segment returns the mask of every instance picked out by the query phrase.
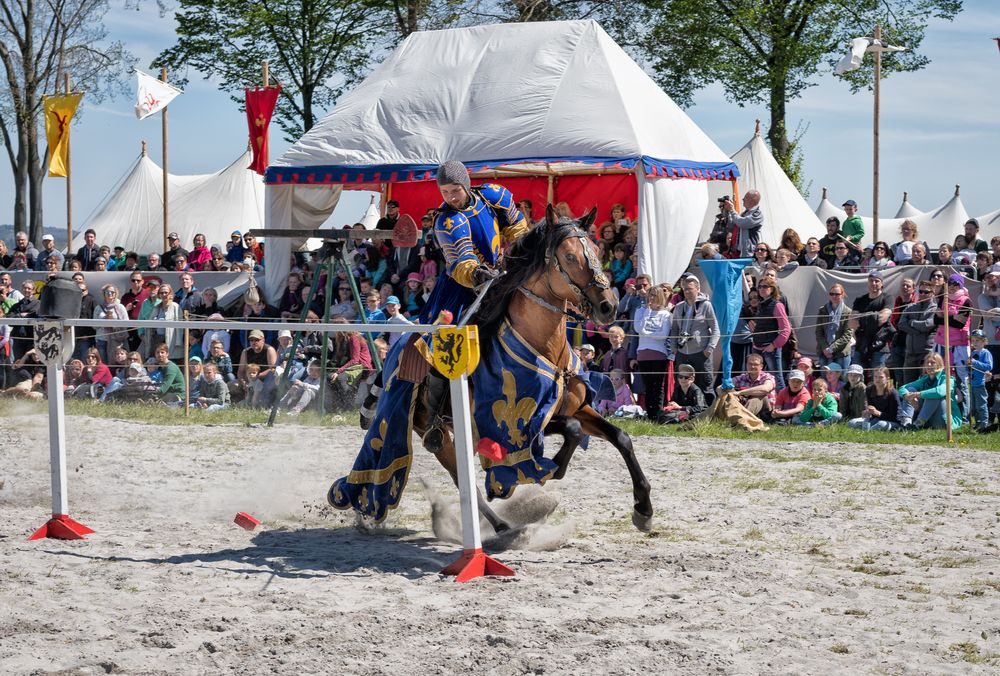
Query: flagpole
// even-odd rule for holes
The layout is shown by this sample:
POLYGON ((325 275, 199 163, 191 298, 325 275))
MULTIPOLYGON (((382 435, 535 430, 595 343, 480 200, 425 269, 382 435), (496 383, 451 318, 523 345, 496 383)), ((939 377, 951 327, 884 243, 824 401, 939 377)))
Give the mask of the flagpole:
MULTIPOLYGON (((269 126, 265 130, 262 150, 264 150, 264 166, 266 167, 269 161, 269 126)), ((265 90, 269 87, 269 65, 267 61, 263 61, 262 66, 262 76, 263 86, 265 90)))
MULTIPOLYGON (((64 258, 64 265, 72 254, 72 191, 71 170, 70 147, 71 136, 69 126, 69 122, 67 122, 66 133, 66 200, 67 236, 66 255, 64 258)), ((70 96, 70 75, 64 72, 64 87, 66 96, 70 96)))
MULTIPOLYGON (((163 251, 168 251, 168 235, 169 231, 168 218, 168 139, 167 110, 168 106, 164 106, 161 111, 162 133, 162 182, 163 204, 163 251)), ((167 72, 166 68, 161 68, 161 81, 167 83, 167 72)))
MULTIPOLYGON (((872 207, 873 219, 872 230, 873 242, 879 242, 879 149, 880 85, 881 50, 874 50, 874 100, 873 123, 873 203, 872 207)), ((874 36, 877 45, 881 40, 881 25, 876 25, 874 29, 874 36)))

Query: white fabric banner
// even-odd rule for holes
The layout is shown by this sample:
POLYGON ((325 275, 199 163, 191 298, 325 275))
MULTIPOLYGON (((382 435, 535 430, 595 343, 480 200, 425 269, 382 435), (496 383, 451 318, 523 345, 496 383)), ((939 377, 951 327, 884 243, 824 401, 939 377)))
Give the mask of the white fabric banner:
MULTIPOLYGON (((328 219, 338 204, 343 188, 339 185, 304 186, 300 185, 268 185, 265 190, 266 228, 291 229, 316 229, 328 219)), ((266 296, 269 303, 276 304, 285 288, 290 265, 290 254, 304 242, 300 239, 268 237, 265 247, 265 282, 266 296)))
POLYGON ((658 178, 647 180, 640 168, 636 173, 639 193, 638 272, 650 274, 655 283, 667 282, 673 283, 689 266, 694 248, 697 243, 700 227, 708 202, 708 182, 695 180, 658 178))
POLYGON ((137 118, 141 120, 159 111, 165 107, 177 96, 183 91, 144 72, 136 70, 137 80, 137 100, 135 111, 137 118))

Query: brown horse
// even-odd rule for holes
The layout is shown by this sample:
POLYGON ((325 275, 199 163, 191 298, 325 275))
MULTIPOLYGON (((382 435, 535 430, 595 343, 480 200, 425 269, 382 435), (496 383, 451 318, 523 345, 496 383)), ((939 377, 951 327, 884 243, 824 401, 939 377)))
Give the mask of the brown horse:
MULTIPOLYGON (((609 441, 623 457, 632 482, 634 505, 632 521, 642 531, 651 531, 653 512, 649 496, 649 485, 636 458, 630 437, 599 414, 587 402, 587 384, 570 370, 571 350, 566 335, 567 317, 578 320, 589 318, 600 324, 613 323, 617 308, 617 299, 611 291, 609 280, 601 268, 597 249, 586 233, 596 217, 596 208, 577 221, 559 221, 550 204, 547 210, 545 223, 537 226, 514 245, 506 256, 506 274, 494 284, 475 318, 485 350, 490 349, 491 338, 504 318, 531 347, 559 369, 564 380, 563 396, 543 433, 562 435, 563 444, 552 460, 558 465, 552 479, 563 478, 574 452, 585 434, 609 441)), ((444 445, 436 457, 457 482, 455 447, 449 434, 445 434, 444 445)), ((510 528, 489 507, 480 494, 480 510, 499 533, 510 528)), ((422 436, 427 427, 427 409, 426 405, 417 407, 413 422, 415 431, 422 436)))

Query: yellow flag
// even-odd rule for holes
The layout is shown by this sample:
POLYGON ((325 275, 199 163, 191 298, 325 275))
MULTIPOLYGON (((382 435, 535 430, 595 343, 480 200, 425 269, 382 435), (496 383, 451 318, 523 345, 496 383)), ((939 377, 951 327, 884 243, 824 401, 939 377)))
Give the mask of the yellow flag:
POLYGON ((82 97, 82 93, 44 97, 45 124, 49 150, 49 176, 66 176, 67 172, 69 144, 70 140, 70 123, 82 97))

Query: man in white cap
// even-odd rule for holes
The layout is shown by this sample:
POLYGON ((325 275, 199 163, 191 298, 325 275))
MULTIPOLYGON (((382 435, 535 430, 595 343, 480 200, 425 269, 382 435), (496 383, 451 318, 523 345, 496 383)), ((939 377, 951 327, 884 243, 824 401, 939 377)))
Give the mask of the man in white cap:
POLYGON ((54 256, 58 257, 61 261, 62 257, 55 247, 55 243, 53 235, 49 234, 44 234, 41 239, 43 247, 41 251, 36 255, 34 267, 35 271, 47 271, 47 264, 46 262, 48 258, 54 256))

